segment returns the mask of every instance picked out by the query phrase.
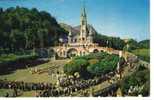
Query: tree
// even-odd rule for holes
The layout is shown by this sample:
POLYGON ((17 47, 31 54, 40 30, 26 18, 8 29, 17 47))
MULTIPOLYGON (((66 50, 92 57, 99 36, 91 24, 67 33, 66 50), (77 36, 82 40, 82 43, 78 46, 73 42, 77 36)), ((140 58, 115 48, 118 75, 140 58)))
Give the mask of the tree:
POLYGON ((1 7, 0 12, 0 23, 1 21, 0 28, 0 48, 3 48, 0 50, 6 51, 6 50, 10 52, 16 51, 22 49, 29 49, 45 47, 52 46, 58 43, 58 39, 61 37, 66 35, 67 33, 64 29, 60 27, 55 18, 53 17, 48 13, 44 11, 39 11, 35 8, 30 9, 24 8, 18 6, 15 8, 13 7, 3 10, 1 7))
POLYGON ((127 44, 129 45, 129 49, 132 50, 139 48, 137 47, 139 46, 137 41, 133 39, 130 39, 127 44))
POLYGON ((150 48, 150 40, 143 40, 139 42, 139 48, 148 48, 146 49, 150 48))
POLYGON ((122 50, 125 45, 125 44, 124 40, 123 40, 118 37, 109 37, 104 35, 98 34, 97 33, 94 37, 94 42, 99 44, 100 46, 109 47, 116 49, 122 50))

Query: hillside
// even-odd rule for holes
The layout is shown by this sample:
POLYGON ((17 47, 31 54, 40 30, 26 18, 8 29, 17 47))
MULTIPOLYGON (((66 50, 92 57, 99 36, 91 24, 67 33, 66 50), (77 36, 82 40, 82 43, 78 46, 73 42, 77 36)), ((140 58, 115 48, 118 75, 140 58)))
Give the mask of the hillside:
POLYGON ((150 48, 150 40, 143 40, 139 42, 139 44, 140 48, 150 48))
POLYGON ((75 34, 79 33, 79 31, 75 29, 75 28, 70 25, 63 23, 58 24, 64 29, 65 29, 65 31, 69 32, 71 28, 72 34, 76 35, 75 34))
POLYGON ((1 8, 0 11, 0 23, 1 21, 0 28, 0 50, 3 51, 11 52, 18 51, 22 49, 31 49, 35 47, 36 48, 52 46, 57 44, 60 37, 61 37, 67 33, 64 29, 60 27, 60 26, 54 17, 48 13, 44 11, 39 11, 35 8, 29 9, 16 6, 18 7, 14 8, 13 7, 5 9, 5 10, 1 8))

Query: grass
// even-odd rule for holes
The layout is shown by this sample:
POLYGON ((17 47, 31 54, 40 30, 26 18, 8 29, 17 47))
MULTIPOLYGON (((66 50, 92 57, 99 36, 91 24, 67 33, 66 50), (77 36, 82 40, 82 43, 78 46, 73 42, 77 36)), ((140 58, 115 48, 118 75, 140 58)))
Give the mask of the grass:
POLYGON ((1 79, 6 79, 12 81, 17 81, 32 82, 36 83, 41 82, 51 82, 50 76, 46 73, 40 74, 31 74, 28 70, 24 69, 25 70, 18 70, 13 73, 14 74, 5 75, 3 76, 2 74, 1 79))
POLYGON ((145 61, 150 62, 150 49, 135 49, 137 50, 133 50, 132 53, 136 55, 141 59, 145 61))
MULTIPOLYGON (((1 79, 6 79, 12 81, 17 81, 32 82, 36 83, 43 82, 53 83, 53 85, 56 81, 55 76, 53 76, 53 79, 50 74, 49 76, 47 72, 40 74, 31 74, 28 69, 22 69, 18 70, 20 69, 17 70, 10 74, 5 75, 1 75, 0 78, 1 79)), ((70 60, 55 60, 57 61, 52 61, 44 64, 38 65, 32 68, 44 69, 45 68, 49 68, 49 67, 54 69, 55 73, 58 69, 58 71, 62 71, 63 69, 64 64, 68 62, 70 60)), ((25 93, 25 91, 18 97, 34 97, 36 92, 34 91, 26 91, 25 93)), ((0 97, 4 97, 5 96, 7 92, 12 93, 13 93, 13 90, 9 89, 0 89, 0 97)))
MULTIPOLYGON (((6 79, 12 81, 17 81, 32 82, 36 83, 41 82, 46 82, 55 83, 55 76, 53 76, 53 79, 51 75, 48 75, 48 72, 45 72, 40 74, 36 73, 37 74, 32 74, 29 70, 29 69, 25 69, 27 68, 23 69, 19 69, 10 74, 5 75, 1 75, 0 78, 1 79, 6 79)), ((68 61, 66 60, 61 61, 57 60, 58 61, 49 62, 44 64, 38 65, 32 68, 31 69, 37 68, 38 69, 50 68, 49 67, 52 69, 52 67, 56 73, 57 70, 62 71, 63 67, 63 65, 68 61), (57 68, 54 69, 54 67, 55 67, 57 68)))

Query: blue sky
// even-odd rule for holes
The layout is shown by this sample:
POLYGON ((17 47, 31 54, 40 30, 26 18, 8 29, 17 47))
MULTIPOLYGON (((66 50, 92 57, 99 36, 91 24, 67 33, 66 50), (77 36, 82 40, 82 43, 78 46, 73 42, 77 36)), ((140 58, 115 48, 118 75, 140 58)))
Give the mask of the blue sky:
MULTIPOLYGON (((123 38, 133 38, 139 40, 149 39, 150 37, 149 20, 149 0, 84 0, 86 7, 87 14, 88 18, 88 23, 92 25, 99 33, 111 36, 115 36, 123 38)), ((80 11, 83 4, 83 0, 0 0, 0 7, 5 8, 19 6, 30 8, 36 8, 42 11, 43 10, 48 12, 58 20, 58 22, 65 23, 70 25, 75 26, 79 25, 80 17, 80 11)))

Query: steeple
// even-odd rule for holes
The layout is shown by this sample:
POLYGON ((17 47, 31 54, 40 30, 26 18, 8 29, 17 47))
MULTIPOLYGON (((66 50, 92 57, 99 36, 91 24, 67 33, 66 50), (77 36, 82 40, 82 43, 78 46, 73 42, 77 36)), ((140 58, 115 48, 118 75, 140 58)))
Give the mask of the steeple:
POLYGON ((86 17, 86 11, 85 4, 83 4, 83 6, 81 14, 82 17, 86 17))
POLYGON ((86 41, 87 33, 88 33, 87 28, 87 18, 86 11, 85 4, 84 4, 81 11, 80 24, 80 40, 82 41, 86 41))

